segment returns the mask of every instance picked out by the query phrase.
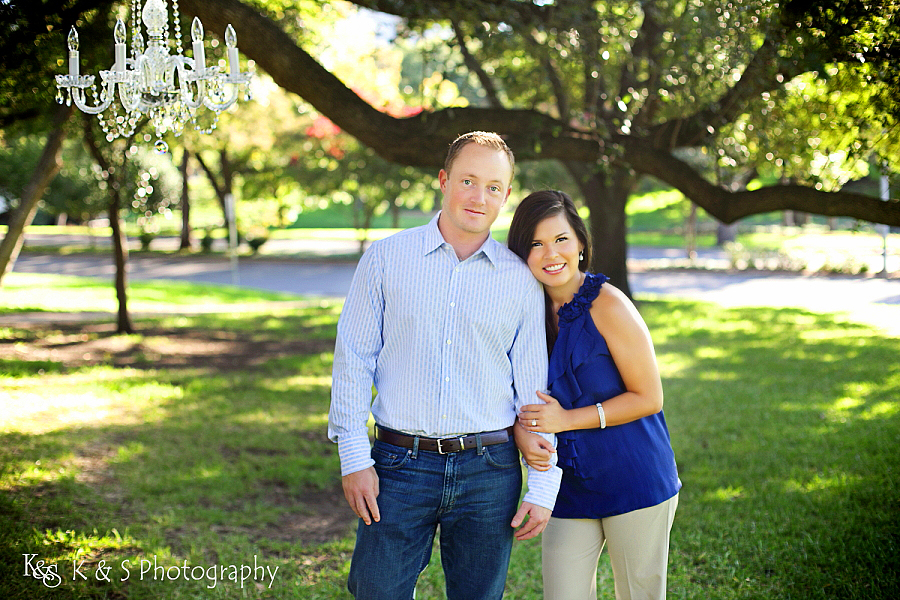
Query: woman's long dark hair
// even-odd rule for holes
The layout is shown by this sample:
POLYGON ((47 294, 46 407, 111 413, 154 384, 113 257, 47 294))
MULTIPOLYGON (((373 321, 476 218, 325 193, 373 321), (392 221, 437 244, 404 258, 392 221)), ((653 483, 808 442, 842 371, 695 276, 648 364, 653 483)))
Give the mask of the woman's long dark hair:
MULTIPOLYGON (((579 261, 578 270, 585 272, 589 270, 591 259, 591 249, 590 238, 585 224, 578 213, 573 200, 564 192, 552 190, 543 190, 532 193, 522 200, 515 211, 509 230, 507 243, 509 248, 523 260, 527 262, 532 246, 535 231, 539 223, 558 214, 563 214, 583 247, 583 256, 579 261)), ((545 316, 548 353, 553 349, 558 332, 549 296, 545 293, 545 316)))

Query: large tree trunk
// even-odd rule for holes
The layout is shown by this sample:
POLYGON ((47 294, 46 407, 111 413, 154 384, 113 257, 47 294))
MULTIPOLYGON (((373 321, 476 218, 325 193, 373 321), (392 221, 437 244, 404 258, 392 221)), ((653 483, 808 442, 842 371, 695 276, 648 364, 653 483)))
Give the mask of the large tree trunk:
POLYGON ((627 266, 627 228, 625 206, 637 180, 632 171, 620 168, 613 168, 606 172, 597 172, 589 174, 579 170, 576 165, 567 165, 572 173, 590 210, 589 224, 592 251, 591 270, 608 276, 612 284, 631 297, 627 266))
POLYGON ((5 275, 12 271, 24 241, 24 230, 33 220, 41 197, 49 184, 59 171, 62 165, 61 156, 62 143, 65 137, 64 125, 73 112, 73 107, 60 105, 54 114, 52 127, 43 151, 29 182, 23 191, 19 205, 10 217, 7 233, 0 244, 0 284, 5 275))

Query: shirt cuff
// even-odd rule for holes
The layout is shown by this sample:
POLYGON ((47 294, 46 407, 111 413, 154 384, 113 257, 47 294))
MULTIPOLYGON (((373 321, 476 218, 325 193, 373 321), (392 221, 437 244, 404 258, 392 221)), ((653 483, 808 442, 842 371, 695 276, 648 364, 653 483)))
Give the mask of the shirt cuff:
POLYGON ((338 440, 338 449, 341 466, 341 475, 345 476, 355 472, 361 471, 374 465, 374 461, 371 457, 371 447, 367 434, 345 438, 338 440))
POLYGON ((538 471, 530 467, 528 468, 527 477, 528 489, 523 499, 523 501, 551 510, 554 508, 560 485, 562 474, 562 469, 557 466, 553 466, 548 471, 538 471))

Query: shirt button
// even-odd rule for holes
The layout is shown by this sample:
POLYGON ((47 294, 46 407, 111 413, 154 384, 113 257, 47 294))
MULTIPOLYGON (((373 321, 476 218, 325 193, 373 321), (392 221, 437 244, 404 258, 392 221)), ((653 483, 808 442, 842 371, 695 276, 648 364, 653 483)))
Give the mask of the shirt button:
POLYGON ((455 307, 456 303, 455 302, 451 302, 450 305, 450 307, 455 307))
POLYGON ((445 381, 448 382, 450 381, 450 378, 449 377, 445 377, 445 381))
POLYGON ((452 341, 448 339, 446 343, 449 345, 453 342, 452 341))

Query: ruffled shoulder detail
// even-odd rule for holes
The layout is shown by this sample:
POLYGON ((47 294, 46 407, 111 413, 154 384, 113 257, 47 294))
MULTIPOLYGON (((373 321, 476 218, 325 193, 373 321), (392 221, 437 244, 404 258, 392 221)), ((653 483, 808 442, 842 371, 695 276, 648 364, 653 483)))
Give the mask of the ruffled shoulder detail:
POLYGON ((585 280, 579 290, 571 301, 560 307, 557 313, 559 317, 560 323, 570 322, 581 316, 585 311, 589 311, 592 304, 598 295, 602 286, 609 278, 603 274, 598 274, 586 273, 585 280))

